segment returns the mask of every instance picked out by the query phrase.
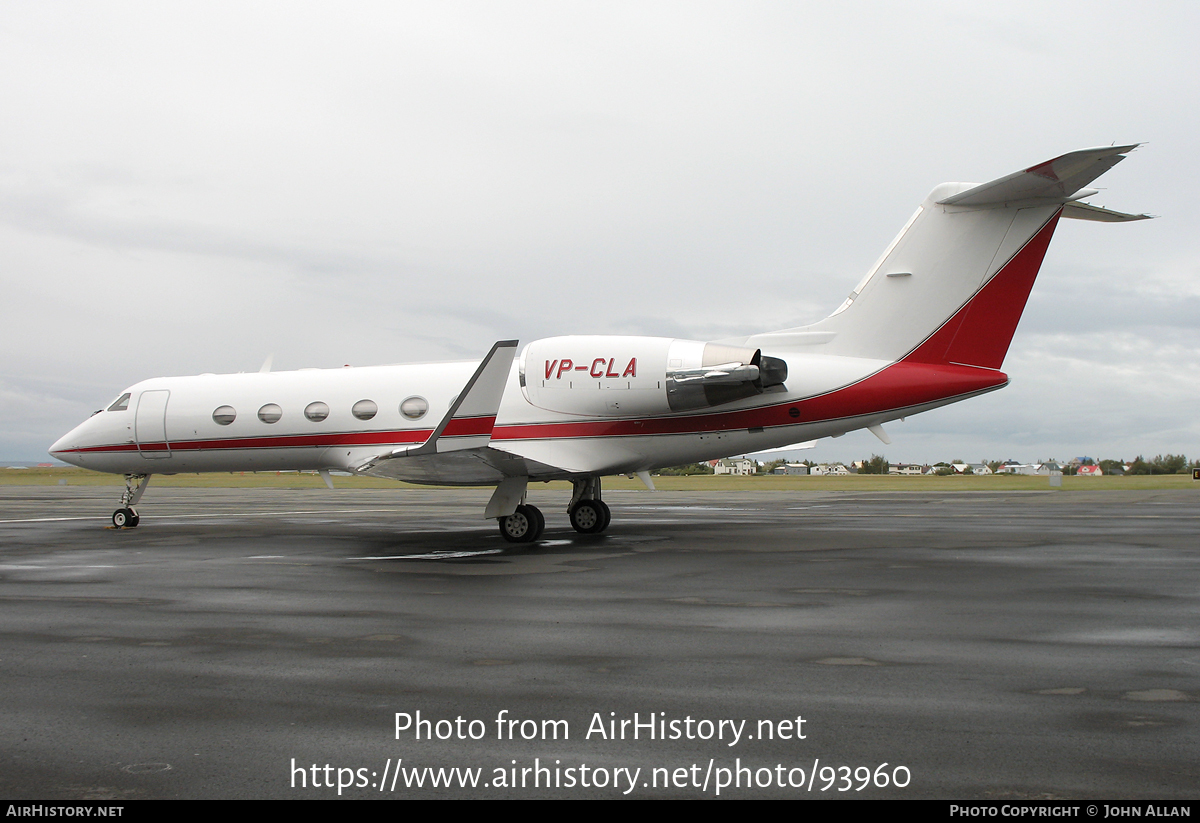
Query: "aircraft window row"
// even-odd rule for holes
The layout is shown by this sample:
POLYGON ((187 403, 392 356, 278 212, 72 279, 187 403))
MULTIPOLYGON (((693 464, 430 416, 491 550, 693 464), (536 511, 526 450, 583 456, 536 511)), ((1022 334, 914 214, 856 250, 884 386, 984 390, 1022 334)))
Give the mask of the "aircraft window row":
MULTIPOLYGON (((413 396, 403 401, 399 407, 400 413, 409 420, 418 420, 424 417, 428 411, 429 404, 423 397, 413 396)), ((351 411, 355 418, 366 421, 374 418, 378 413, 378 406, 373 400, 366 399, 355 402, 351 411)), ((311 422, 321 422, 328 418, 330 411, 328 404, 317 400, 304 408, 304 416, 311 422)), ((267 403, 259 409, 257 415, 260 421, 266 424, 277 423, 283 416, 283 409, 276 403, 267 403)), ((233 423, 237 415, 236 411, 232 406, 223 405, 214 410, 212 418, 217 425, 227 426, 233 423)), ((110 411, 127 409, 130 395, 126 394, 117 400, 109 409, 110 411)))

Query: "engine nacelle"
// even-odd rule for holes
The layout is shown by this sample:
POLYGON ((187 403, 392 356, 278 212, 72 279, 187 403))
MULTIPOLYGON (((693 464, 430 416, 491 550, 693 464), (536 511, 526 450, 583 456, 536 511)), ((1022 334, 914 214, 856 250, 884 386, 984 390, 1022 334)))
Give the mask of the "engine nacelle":
POLYGON ((628 336, 566 336, 538 340, 525 347, 520 360, 521 388, 527 400, 537 407, 558 412, 591 416, 618 417, 675 412, 716 406, 759 394, 769 387, 782 384, 787 378, 787 364, 781 359, 762 356, 759 350, 690 340, 628 336))

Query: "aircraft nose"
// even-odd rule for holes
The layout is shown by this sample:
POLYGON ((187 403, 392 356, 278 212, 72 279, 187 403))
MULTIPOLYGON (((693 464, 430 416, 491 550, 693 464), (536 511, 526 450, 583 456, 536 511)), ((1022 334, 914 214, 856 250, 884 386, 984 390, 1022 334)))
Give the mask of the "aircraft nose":
POLYGON ((50 446, 49 453, 52 457, 62 461, 74 464, 76 462, 73 458, 72 450, 78 446, 76 444, 78 427, 76 428, 61 437, 50 446))

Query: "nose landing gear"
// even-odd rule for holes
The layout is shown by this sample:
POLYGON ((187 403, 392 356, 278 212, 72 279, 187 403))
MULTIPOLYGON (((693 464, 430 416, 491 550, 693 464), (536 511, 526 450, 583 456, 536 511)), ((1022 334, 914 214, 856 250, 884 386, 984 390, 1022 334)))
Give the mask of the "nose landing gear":
POLYGON ((114 528, 120 529, 137 527, 140 521, 140 517, 134 507, 139 501, 149 482, 151 475, 147 474, 125 474, 126 489, 121 498, 121 507, 114 512, 111 519, 114 528))

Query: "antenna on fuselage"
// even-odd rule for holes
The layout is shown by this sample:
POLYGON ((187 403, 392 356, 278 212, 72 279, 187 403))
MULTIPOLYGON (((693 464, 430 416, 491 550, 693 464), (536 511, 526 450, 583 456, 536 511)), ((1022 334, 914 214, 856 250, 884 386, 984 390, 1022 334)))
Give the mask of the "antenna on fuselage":
POLYGON ((259 368, 259 373, 269 373, 271 370, 273 359, 273 352, 267 356, 260 369, 259 368))

